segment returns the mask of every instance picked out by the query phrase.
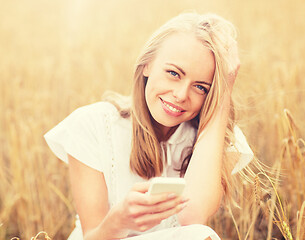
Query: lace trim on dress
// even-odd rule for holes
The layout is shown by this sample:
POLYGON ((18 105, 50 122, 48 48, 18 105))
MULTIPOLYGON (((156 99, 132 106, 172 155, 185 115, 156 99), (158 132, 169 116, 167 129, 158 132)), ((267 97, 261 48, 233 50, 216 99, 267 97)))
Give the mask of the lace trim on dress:
POLYGON ((117 198, 117 195, 116 190, 117 192, 116 177, 115 175, 116 171, 116 166, 115 162, 113 146, 112 144, 111 129, 110 121, 111 117, 110 113, 106 112, 105 115, 104 119, 103 117, 104 125, 106 130, 106 134, 107 140, 109 144, 111 157, 111 162, 110 181, 110 188, 108 189, 112 189, 111 194, 110 208, 112 208, 116 202, 117 198))
POLYGON ((177 227, 181 226, 178 220, 178 218, 177 214, 176 214, 172 216, 170 222, 170 226, 173 227, 177 227))

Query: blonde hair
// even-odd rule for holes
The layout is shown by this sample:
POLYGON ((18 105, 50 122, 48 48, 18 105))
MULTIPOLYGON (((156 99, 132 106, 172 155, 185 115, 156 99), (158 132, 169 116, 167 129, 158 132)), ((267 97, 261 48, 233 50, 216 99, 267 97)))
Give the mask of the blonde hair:
MULTIPOLYGON (((156 133, 157 129, 153 126, 150 113, 145 98, 145 88, 147 79, 143 75, 143 71, 145 66, 154 59, 159 48, 165 39, 172 34, 183 32, 193 34, 205 46, 213 53, 216 66, 212 85, 200 112, 198 116, 191 121, 194 127, 198 129, 197 135, 198 137, 212 117, 216 108, 221 102, 222 96, 228 85, 226 81, 230 68, 229 54, 228 51, 230 45, 236 39, 236 32, 234 26, 226 20, 214 14, 206 14, 202 15, 195 13, 185 13, 173 18, 158 29, 147 42, 137 60, 135 70, 132 94, 132 101, 128 115, 125 108, 121 112, 125 117, 130 115, 132 119, 132 147, 130 159, 130 166, 131 170, 140 176, 147 179, 161 175, 163 171, 163 164, 160 144, 156 133)), ((230 161, 225 157, 222 173, 222 181, 226 195, 230 186, 230 176, 234 159, 230 161)), ((225 140, 225 146, 235 142, 232 130, 234 125, 234 108, 232 104, 225 140)), ((180 175, 183 176, 190 160, 193 149, 192 148, 188 156, 183 162, 180 170, 180 175)), ((116 104, 118 108, 120 104, 116 104)))

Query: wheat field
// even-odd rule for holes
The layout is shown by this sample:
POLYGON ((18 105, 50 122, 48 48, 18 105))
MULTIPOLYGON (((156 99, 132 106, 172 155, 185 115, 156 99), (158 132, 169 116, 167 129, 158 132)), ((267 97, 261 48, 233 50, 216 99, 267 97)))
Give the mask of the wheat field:
POLYGON ((268 183, 272 190, 269 194, 261 192, 261 179, 268 180, 263 174, 256 176, 255 184, 243 183, 242 189, 244 197, 240 201, 240 207, 224 208, 211 220, 211 224, 217 233, 225 239, 305 239, 305 144, 304 140, 305 130, 305 23, 304 16, 305 2, 301 0, 271 0, 267 1, 219 0, 157 0, 151 1, 129 0, 100 1, 96 0, 27 0, 0 0, 0 140, 0 239, 10 239, 14 237, 29 239, 44 230, 53 239, 65 239, 73 228, 75 212, 71 196, 66 166, 53 155, 44 142, 43 134, 78 107, 98 101, 105 90, 112 90, 129 95, 132 79, 134 62, 142 46, 153 31, 167 20, 181 12, 195 10, 200 13, 214 12, 230 20, 238 28, 238 40, 240 48, 241 67, 234 91, 234 97, 242 103, 238 108, 237 119, 257 157, 270 167, 274 180, 268 183))

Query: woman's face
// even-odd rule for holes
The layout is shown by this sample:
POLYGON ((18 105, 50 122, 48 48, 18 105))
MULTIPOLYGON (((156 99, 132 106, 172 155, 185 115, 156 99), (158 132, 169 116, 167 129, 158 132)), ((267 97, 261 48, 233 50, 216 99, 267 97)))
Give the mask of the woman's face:
POLYGON ((215 68, 214 56, 211 51, 204 46, 203 43, 196 39, 192 34, 182 33, 177 33, 170 36, 163 42, 158 50, 156 55, 152 62, 145 66, 143 73, 148 78, 145 90, 145 96, 148 108, 157 126, 161 128, 162 133, 166 135, 171 128, 177 126, 181 123, 193 119, 199 113, 209 91, 213 79, 215 68))

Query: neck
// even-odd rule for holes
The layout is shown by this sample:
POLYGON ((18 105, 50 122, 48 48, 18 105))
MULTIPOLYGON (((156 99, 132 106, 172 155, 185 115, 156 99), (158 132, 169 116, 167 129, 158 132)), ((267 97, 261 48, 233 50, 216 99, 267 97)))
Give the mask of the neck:
POLYGON ((159 142, 163 141, 167 141, 176 130, 177 129, 179 125, 172 127, 167 127, 160 124, 155 121, 153 123, 156 134, 159 142))

